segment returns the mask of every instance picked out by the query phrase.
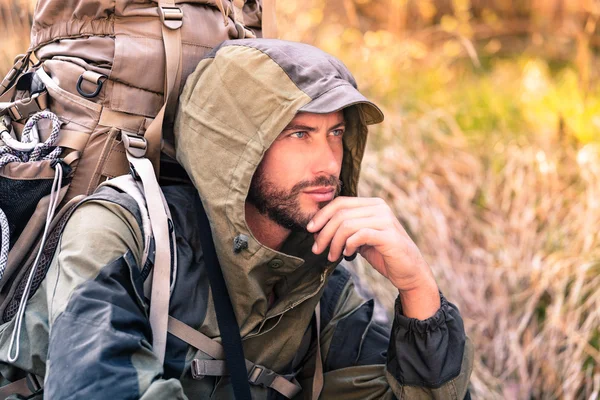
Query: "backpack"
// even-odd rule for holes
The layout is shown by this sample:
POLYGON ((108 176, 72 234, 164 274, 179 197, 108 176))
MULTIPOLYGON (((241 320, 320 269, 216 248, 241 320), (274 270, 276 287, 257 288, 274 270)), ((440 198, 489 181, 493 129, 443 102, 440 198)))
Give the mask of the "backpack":
MULTIPOLYGON (((265 34, 275 36, 274 0, 200 0, 189 2, 139 0, 134 2, 38 0, 34 14, 29 51, 15 59, 15 64, 0 84, 0 324, 18 318, 12 335, 9 362, 18 359, 21 321, 27 301, 35 292, 44 278, 58 244, 62 230, 77 205, 103 182, 128 173, 142 181, 141 190, 149 212, 149 230, 157 243, 170 243, 168 210, 158 184, 176 182, 188 179, 175 160, 171 131, 179 93, 185 81, 205 53, 224 40, 261 36, 261 20, 265 19, 265 34)), ((157 245, 153 273, 150 318, 153 334, 153 347, 160 361, 164 359, 168 318, 169 284, 172 248, 157 245)))

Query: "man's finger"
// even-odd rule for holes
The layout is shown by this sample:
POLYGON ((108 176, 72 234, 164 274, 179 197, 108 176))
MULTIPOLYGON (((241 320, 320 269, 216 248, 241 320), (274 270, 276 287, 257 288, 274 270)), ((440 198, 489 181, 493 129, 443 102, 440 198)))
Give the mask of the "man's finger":
POLYGON ((352 255, 358 252, 361 246, 367 245, 368 246, 375 246, 379 239, 378 236, 381 235, 381 231, 374 229, 369 228, 365 228, 358 231, 349 237, 346 241, 344 250, 342 255, 348 256, 352 255))
POLYGON ((346 197, 337 197, 315 214, 307 226, 307 230, 310 232, 317 232, 322 229, 325 224, 330 220, 335 213, 342 209, 346 209, 386 204, 383 200, 378 198, 368 198, 346 197))
POLYGON ((379 217, 369 217, 367 218, 361 218, 344 221, 337 230, 334 235, 329 244, 329 252, 328 259, 331 261, 338 259, 342 254, 347 242, 348 238, 355 234, 357 232, 364 229, 383 230, 387 227, 388 223, 385 218, 379 217))
POLYGON ((320 254, 327 246, 343 222, 351 220, 375 216, 379 208, 376 206, 369 206, 365 207, 361 207, 341 209, 328 220, 320 231, 314 234, 315 241, 316 245, 312 248, 315 254, 320 254))

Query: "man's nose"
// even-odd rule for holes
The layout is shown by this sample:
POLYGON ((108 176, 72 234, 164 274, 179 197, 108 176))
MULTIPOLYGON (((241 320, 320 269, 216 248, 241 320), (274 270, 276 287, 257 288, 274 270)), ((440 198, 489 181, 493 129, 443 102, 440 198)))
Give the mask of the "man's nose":
POLYGON ((338 154, 343 150, 338 149, 331 145, 328 141, 324 141, 314 153, 314 162, 315 174, 337 175, 339 171, 340 167, 340 156, 342 155, 338 154))

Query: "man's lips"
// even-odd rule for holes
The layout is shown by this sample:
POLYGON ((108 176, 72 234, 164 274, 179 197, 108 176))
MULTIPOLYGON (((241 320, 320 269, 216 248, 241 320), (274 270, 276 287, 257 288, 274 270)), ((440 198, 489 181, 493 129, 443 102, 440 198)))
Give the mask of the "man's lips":
POLYGON ((331 187, 319 187, 304 191, 304 193, 311 197, 314 200, 318 202, 328 201, 333 199, 335 192, 335 188, 331 187))
POLYGON ((318 193, 320 194, 332 192, 336 189, 332 187, 320 187, 309 190, 306 190, 303 192, 311 194, 314 193, 318 193))

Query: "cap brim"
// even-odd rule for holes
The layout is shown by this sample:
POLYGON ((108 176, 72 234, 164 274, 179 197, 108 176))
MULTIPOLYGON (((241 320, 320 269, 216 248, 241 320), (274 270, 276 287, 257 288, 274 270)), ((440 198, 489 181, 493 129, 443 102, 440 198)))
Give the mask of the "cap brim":
POLYGON ((322 114, 334 112, 338 111, 350 106, 359 105, 365 118, 365 123, 369 125, 379 123, 384 120, 384 116, 381 110, 375 104, 371 102, 350 84, 345 84, 336 87, 324 93, 298 110, 301 112, 306 112, 322 114))

